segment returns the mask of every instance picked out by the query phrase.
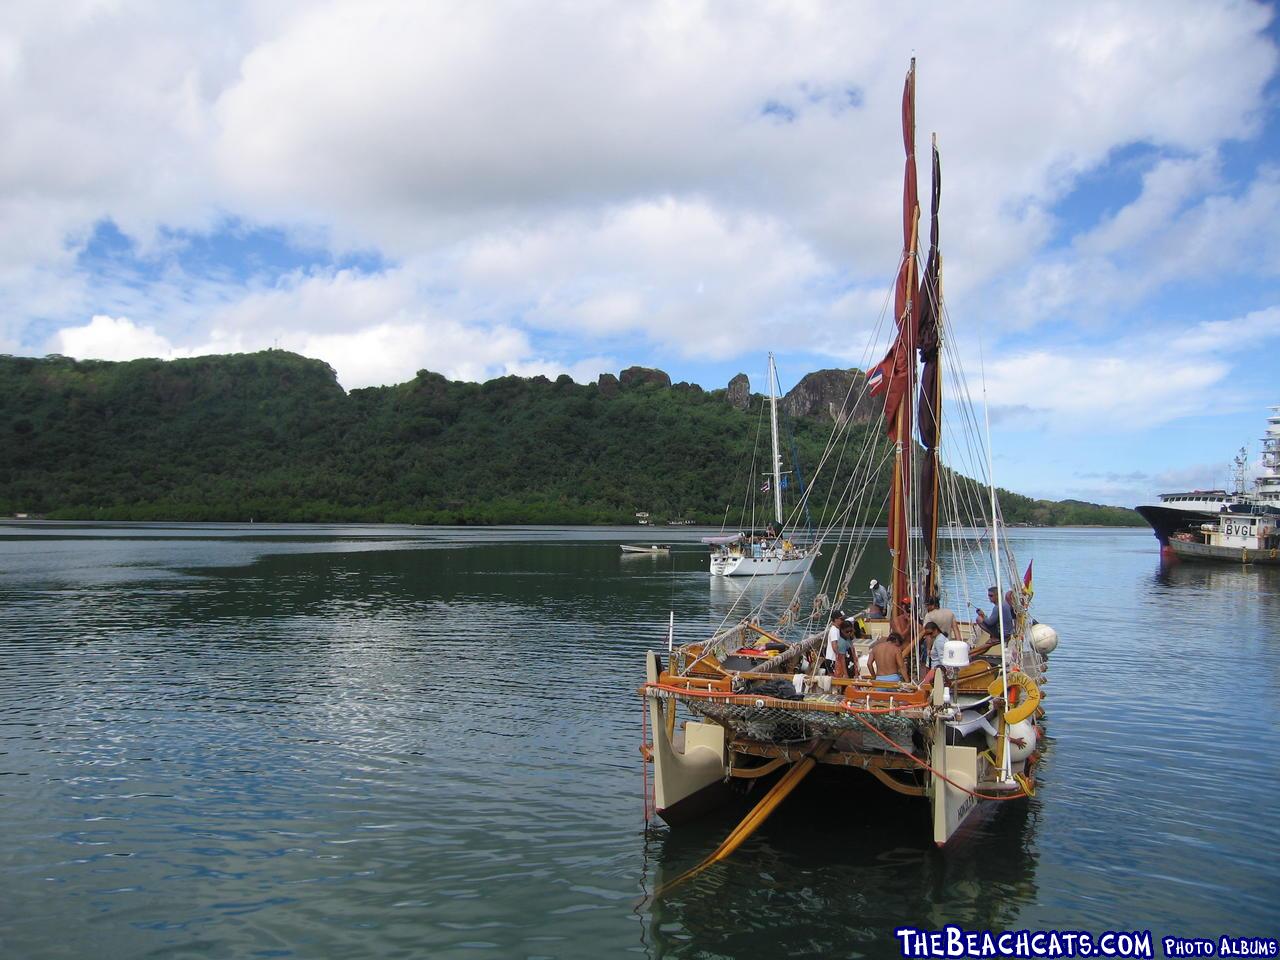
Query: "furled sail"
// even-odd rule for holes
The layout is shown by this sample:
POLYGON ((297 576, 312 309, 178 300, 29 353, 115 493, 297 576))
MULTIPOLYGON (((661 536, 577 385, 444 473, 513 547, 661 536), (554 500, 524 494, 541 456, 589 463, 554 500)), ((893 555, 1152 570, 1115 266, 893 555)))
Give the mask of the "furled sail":
POLYGON ((916 251, 919 214, 914 139, 915 63, 913 58, 904 86, 902 105, 903 138, 906 157, 905 162, 903 196, 903 249, 895 289, 896 337, 884 359, 870 373, 871 395, 884 394, 887 433, 896 446, 888 519, 889 545, 893 560, 892 613, 902 613, 903 599, 909 595, 910 575, 909 542, 910 520, 907 508, 912 480, 910 467, 912 435, 913 377, 915 369, 916 335, 916 251))
POLYGON ((942 396, 940 367, 941 325, 941 276, 942 264, 939 245, 940 161, 935 137, 932 149, 932 179, 930 245, 918 299, 918 325, 917 342, 922 368, 918 403, 917 426, 924 455, 920 477, 920 523, 925 553, 923 560, 925 565, 924 587, 926 596, 937 594, 937 546, 939 487, 939 452, 942 396))

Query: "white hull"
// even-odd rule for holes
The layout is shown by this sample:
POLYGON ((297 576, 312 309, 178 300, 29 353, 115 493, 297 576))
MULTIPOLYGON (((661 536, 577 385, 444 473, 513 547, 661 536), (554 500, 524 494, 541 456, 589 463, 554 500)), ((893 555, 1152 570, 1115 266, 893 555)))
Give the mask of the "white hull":
POLYGON ((740 576, 745 577, 767 575, 788 575, 808 572, 817 553, 816 549, 806 552, 793 554, 789 557, 754 556, 712 554, 710 562, 710 571, 713 576, 740 576))

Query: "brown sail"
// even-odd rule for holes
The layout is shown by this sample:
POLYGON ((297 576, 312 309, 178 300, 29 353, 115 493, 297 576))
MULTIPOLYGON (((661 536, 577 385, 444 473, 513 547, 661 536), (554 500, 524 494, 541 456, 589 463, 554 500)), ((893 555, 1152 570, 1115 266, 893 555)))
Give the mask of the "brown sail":
POLYGON ((937 546, 939 487, 939 452, 942 398, 939 354, 941 343, 941 258, 939 246, 940 160, 935 137, 932 150, 932 178, 930 248, 919 292, 917 344, 922 365, 917 421, 920 441, 925 453, 920 476, 920 522, 925 551, 925 595, 930 596, 937 593, 937 546))
POLYGON ((893 562, 891 610, 893 615, 901 614, 910 589, 909 550, 910 518, 908 508, 912 478, 909 467, 912 437, 916 331, 916 280, 915 265, 919 214, 914 146, 915 67, 914 58, 904 84, 902 115, 905 160, 903 198, 903 250, 895 290, 895 310, 897 333, 893 345, 877 370, 882 378, 881 387, 885 394, 885 416, 889 435, 896 447, 888 517, 889 544, 893 562))

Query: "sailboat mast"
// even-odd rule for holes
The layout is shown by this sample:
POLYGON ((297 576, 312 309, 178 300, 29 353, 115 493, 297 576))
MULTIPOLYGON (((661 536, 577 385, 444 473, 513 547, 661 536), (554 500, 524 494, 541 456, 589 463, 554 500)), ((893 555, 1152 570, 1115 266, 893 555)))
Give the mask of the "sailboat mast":
POLYGON ((942 302, 942 258, 939 244, 940 160, 935 133, 932 144, 932 179, 930 246, 917 304, 918 328, 917 344, 922 364, 917 426, 924 453, 920 479, 920 522, 925 551, 925 597, 937 595, 939 570, 937 550, 939 515, 940 455, 942 415, 941 354, 943 327, 942 302))
MULTIPOLYGON (((906 385, 895 423, 895 448, 891 500, 891 518, 890 543, 893 562, 893 594, 891 606, 895 614, 903 612, 904 599, 911 596, 910 546, 912 483, 911 467, 912 459, 912 418, 911 400, 915 392, 914 375, 915 371, 914 338, 911 334, 912 314, 912 299, 909 299, 902 323, 904 334, 902 348, 907 357, 905 373, 906 385)), ((906 272, 907 289, 913 292, 915 279, 914 252, 917 240, 918 207, 911 231, 906 272)))
POLYGON ((777 407, 776 368, 774 356, 771 351, 768 355, 768 369, 770 404, 772 454, 772 479, 775 519, 780 533, 783 522, 781 486, 781 456, 779 448, 777 407))
POLYGON ((891 611, 893 615, 903 614, 906 600, 911 596, 910 543, 912 491, 914 480, 912 469, 913 400, 915 396, 916 340, 917 328, 916 252, 918 243, 919 212, 914 144, 915 134, 915 61, 913 57, 904 90, 902 109, 903 135, 905 154, 903 198, 903 251, 895 293, 895 309, 899 335, 891 352, 894 378, 900 381, 890 392, 887 405, 896 394, 897 410, 892 423, 891 436, 895 445, 889 516, 890 522, 889 538, 892 558, 892 584, 891 611))

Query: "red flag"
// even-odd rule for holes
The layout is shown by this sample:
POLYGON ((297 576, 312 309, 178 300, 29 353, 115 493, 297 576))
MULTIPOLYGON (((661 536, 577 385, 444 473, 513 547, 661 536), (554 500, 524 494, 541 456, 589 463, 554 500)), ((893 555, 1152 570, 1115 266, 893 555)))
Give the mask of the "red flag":
POLYGON ((1033 594, 1032 570, 1034 558, 1028 564, 1023 580, 1023 591, 1025 596, 1029 599, 1033 594))

